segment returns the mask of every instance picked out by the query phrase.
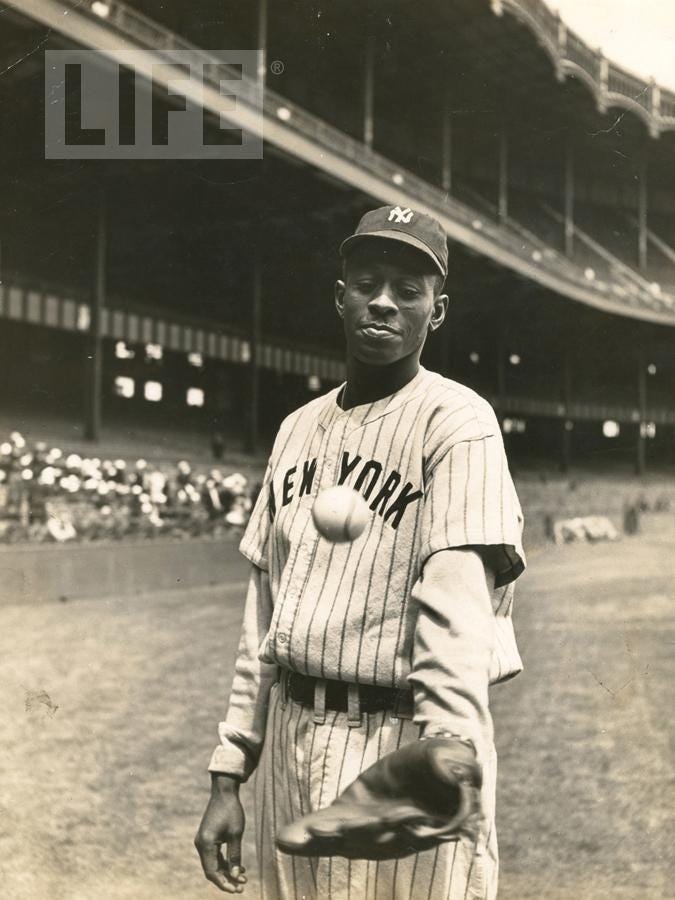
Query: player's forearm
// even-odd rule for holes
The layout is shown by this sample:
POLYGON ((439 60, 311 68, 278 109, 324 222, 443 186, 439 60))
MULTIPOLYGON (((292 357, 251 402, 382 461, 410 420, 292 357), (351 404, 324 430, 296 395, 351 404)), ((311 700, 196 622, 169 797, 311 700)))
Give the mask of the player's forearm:
POLYGON ((486 573, 481 558, 471 550, 447 550, 434 554, 427 562, 423 577, 414 587, 413 596, 419 606, 410 679, 415 697, 415 721, 423 727, 426 737, 441 732, 449 732, 470 738, 477 748, 492 737, 492 724, 488 706, 489 670, 494 638, 494 619, 492 613, 486 573))
POLYGON ((260 661, 258 657, 259 648, 269 628, 272 609, 272 603, 267 573, 253 566, 249 580, 244 618, 237 656, 227 716, 218 726, 220 743, 214 751, 209 766, 211 772, 229 775, 239 781, 245 781, 256 766, 265 730, 269 692, 276 676, 276 667, 260 661))

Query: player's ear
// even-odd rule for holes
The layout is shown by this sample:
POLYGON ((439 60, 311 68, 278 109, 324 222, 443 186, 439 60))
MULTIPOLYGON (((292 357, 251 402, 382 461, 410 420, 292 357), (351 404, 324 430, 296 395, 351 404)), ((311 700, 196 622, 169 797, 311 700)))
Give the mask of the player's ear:
POLYGON ((434 331, 442 325, 446 315, 449 302, 449 298, 447 294, 440 294, 435 297, 432 315, 429 324, 429 330, 434 331))
POLYGON ((345 283, 341 280, 337 280, 334 289, 334 296, 335 306, 341 319, 344 317, 344 301, 345 283))

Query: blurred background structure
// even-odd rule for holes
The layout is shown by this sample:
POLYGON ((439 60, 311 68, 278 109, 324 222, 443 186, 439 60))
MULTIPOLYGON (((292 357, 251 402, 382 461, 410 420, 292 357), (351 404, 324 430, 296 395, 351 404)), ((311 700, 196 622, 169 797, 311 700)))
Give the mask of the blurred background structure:
POLYGON ((432 212, 444 221, 451 243, 450 312, 446 327, 429 343, 423 363, 479 390, 497 408, 515 474, 583 472, 657 474, 672 471, 675 460, 675 134, 675 94, 636 77, 587 45, 539 0, 460 0, 420 3, 412 20, 404 3, 276 4, 206 0, 190 11, 176 3, 32 1, 2 7, 0 45, 5 68, 0 86, 0 180, 5 200, 0 218, 0 340, 5 371, 0 388, 0 426, 69 451, 91 444, 90 457, 180 457, 246 453, 249 460, 262 459, 284 414, 342 379, 341 336, 331 303, 338 242, 373 203, 400 203, 432 212), (123 66, 131 50, 156 63, 178 48, 198 49, 205 60, 222 48, 261 48, 264 158, 259 160, 56 160, 44 158, 44 51, 78 46, 94 50, 123 66))

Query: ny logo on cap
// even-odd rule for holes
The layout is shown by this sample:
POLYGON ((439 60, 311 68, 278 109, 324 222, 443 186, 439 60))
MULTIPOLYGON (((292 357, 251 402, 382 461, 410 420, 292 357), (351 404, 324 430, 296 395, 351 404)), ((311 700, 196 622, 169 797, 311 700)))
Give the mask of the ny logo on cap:
POLYGON ((409 208, 401 209, 400 205, 392 208, 388 217, 388 221, 393 221, 398 223, 409 224, 413 216, 413 211, 409 208))

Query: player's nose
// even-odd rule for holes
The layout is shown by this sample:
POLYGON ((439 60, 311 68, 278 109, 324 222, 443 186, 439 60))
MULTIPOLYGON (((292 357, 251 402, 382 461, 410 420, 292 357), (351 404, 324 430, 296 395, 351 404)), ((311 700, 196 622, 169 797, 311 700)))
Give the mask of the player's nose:
POLYGON ((397 311, 397 307, 393 297, 393 292, 388 285, 383 285, 369 301, 368 306, 372 314, 390 314, 397 311))

